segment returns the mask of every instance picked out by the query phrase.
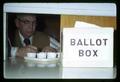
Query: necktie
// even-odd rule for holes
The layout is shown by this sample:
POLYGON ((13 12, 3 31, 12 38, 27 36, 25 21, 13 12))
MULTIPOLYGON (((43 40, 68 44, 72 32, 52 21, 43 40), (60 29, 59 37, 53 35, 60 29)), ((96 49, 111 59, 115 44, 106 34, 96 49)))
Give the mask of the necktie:
POLYGON ((30 45, 30 41, 27 37, 26 39, 25 37, 24 42, 24 43, 27 45, 25 46, 30 45))

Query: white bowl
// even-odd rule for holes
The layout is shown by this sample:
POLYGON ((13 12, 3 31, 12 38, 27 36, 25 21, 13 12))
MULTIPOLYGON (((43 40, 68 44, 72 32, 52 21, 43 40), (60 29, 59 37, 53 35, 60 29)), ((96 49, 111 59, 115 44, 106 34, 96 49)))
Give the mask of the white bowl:
POLYGON ((56 53, 52 52, 48 52, 47 55, 48 60, 49 59, 53 59, 56 58, 56 53))
POLYGON ((27 53, 27 57, 31 58, 35 58, 36 57, 36 53, 27 53))
POLYGON ((46 53, 44 52, 39 52, 41 53, 37 53, 37 58, 42 59, 46 59, 46 53))

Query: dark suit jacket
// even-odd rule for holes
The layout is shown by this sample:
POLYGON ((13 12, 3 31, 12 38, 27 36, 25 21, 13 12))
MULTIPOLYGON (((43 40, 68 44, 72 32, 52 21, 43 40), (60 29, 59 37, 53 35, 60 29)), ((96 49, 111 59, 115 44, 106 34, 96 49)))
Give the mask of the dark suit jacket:
MULTIPOLYGON (((48 35, 47 35, 42 32, 39 32, 37 31, 33 34, 32 45, 38 48, 38 50, 42 50, 44 47, 49 46, 50 43, 48 35)), ((21 44, 20 37, 18 31, 16 31, 16 33, 14 41, 14 46, 19 47, 23 47, 22 42, 21 44)))

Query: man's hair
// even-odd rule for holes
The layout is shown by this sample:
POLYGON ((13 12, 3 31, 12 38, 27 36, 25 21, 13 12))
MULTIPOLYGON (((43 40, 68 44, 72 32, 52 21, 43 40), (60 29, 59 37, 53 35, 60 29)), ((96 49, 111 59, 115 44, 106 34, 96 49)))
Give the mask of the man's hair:
POLYGON ((31 14, 23 13, 18 13, 20 14, 16 14, 16 18, 19 19, 25 16, 35 16, 36 18, 36 15, 35 14, 31 14))

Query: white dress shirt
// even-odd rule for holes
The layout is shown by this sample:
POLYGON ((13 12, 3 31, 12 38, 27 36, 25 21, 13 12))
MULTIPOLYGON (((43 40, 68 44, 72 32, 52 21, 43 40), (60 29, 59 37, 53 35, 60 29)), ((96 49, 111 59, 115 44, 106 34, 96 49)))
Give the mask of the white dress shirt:
MULTIPOLYGON (((25 38, 21 35, 20 31, 19 33, 20 39, 23 46, 25 46, 24 40, 25 38)), ((29 39, 31 44, 32 44, 32 35, 29 39)))
MULTIPOLYGON (((15 57, 16 55, 16 53, 18 49, 18 47, 12 47, 11 50, 11 57, 15 57)), ((20 39, 23 46, 25 46, 24 39, 24 38, 20 32, 19 33, 20 39)), ((32 44, 32 35, 29 39, 31 44, 32 44)))

